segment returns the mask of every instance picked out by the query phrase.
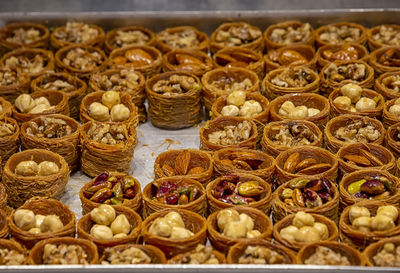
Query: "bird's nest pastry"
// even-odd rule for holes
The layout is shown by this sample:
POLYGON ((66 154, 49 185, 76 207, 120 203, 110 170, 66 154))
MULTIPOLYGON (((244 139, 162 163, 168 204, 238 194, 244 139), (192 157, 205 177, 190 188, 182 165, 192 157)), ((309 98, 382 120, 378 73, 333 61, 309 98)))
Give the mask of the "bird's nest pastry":
POLYGON ((0 120, 0 151, 1 163, 3 167, 7 161, 11 156, 19 151, 20 139, 20 129, 17 123, 17 121, 11 118, 6 117, 0 120))
MULTIPOLYGON (((10 69, 4 68, 0 68, 0 96, 1 101, 6 100, 12 104, 19 95, 29 93, 30 76, 28 74, 10 69)), ((2 102, 3 112, 4 110, 4 106, 2 102)))
POLYGON ((332 24, 325 25, 318 28, 315 32, 315 41, 318 47, 330 44, 337 44, 354 43, 362 45, 366 44, 367 40, 367 29, 363 26, 359 24, 350 22, 340 22, 332 24))
POLYGON ((156 37, 154 33, 150 30, 144 27, 138 26, 129 26, 113 29, 106 34, 104 45, 104 48, 107 53, 111 53, 113 50, 132 45, 143 45, 154 46, 156 43, 156 37))
POLYGON ((182 49, 184 48, 189 49, 193 49, 202 51, 207 52, 209 48, 209 40, 207 34, 202 32, 191 26, 177 26, 179 27, 167 28, 160 32, 156 36, 156 45, 159 50, 164 54, 175 49, 182 49))
POLYGON ((313 47, 309 45, 304 45, 300 44, 298 45, 290 45, 286 46, 276 49, 272 49, 267 52, 264 56, 265 65, 265 69, 267 73, 273 70, 284 67, 293 66, 303 66, 308 67, 314 70, 316 69, 317 56, 313 47))
POLYGON ((359 44, 353 43, 347 43, 343 44, 330 44, 322 46, 319 48, 316 54, 318 67, 320 69, 326 65, 332 62, 337 61, 358 61, 356 60, 368 61, 369 55, 368 50, 363 46, 359 44))

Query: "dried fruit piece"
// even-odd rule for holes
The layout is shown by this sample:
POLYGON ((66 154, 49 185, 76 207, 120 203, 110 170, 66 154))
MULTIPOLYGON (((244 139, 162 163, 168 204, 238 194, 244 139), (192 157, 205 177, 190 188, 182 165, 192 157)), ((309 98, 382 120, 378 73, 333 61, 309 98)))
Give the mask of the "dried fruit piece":
POLYGON ((384 191, 385 193, 385 188, 384 184, 379 181, 374 179, 375 180, 371 180, 367 181, 361 185, 360 190, 362 192, 371 195, 378 195, 383 193, 384 191))
POLYGON ((297 174, 312 175, 322 173, 326 171, 331 168, 331 165, 327 163, 319 163, 321 164, 316 164, 302 170, 298 172, 297 173, 297 174))
POLYGON ((154 60, 152 56, 148 53, 145 51, 141 49, 130 49, 132 50, 128 50, 125 54, 125 57, 135 66, 143 66, 151 64, 154 60))
POLYGON ((352 183, 348 186, 347 190, 350 194, 354 194, 360 191, 361 185, 366 182, 366 179, 362 179, 360 180, 352 183))
POLYGON ((291 173, 293 173, 300 160, 300 154, 298 152, 294 152, 296 153, 291 154, 287 159, 284 164, 284 165, 283 169, 288 172, 291 173))
POLYGON ((358 155, 345 155, 344 158, 345 160, 353 162, 357 165, 362 166, 369 166, 373 165, 371 163, 366 157, 358 155))
POLYGON ((165 164, 162 166, 162 170, 165 176, 166 175, 167 177, 174 176, 175 176, 175 173, 174 169, 170 166, 166 164, 165 164))
POLYGON ((374 166, 380 166, 384 165, 380 159, 375 156, 371 153, 363 149, 360 150, 360 154, 361 154, 365 157, 369 159, 369 160, 373 165, 374 166))
POLYGON ((313 158, 307 158, 303 160, 298 163, 295 169, 295 172, 297 172, 304 169, 316 164, 317 164, 317 161, 313 158))
POLYGON ((198 166, 198 167, 191 168, 188 172, 187 174, 190 175, 195 175, 204 173, 205 171, 202 167, 198 166))
POLYGON ((178 154, 178 155, 175 160, 174 168, 177 174, 180 175, 186 175, 188 170, 189 165, 191 156, 189 151, 187 150, 185 150, 178 154))

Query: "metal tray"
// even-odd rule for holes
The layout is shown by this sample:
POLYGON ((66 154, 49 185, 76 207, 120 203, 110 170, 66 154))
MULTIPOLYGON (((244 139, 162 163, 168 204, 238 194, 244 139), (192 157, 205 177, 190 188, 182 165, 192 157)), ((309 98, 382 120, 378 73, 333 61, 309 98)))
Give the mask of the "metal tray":
MULTIPOLYGON (((385 23, 395 23, 400 24, 400 9, 354 9, 348 10, 253 11, 238 11, 176 12, 102 12, 56 13, 24 12, 8 13, 0 12, 0 26, 17 21, 27 21, 38 22, 53 27, 63 24, 69 20, 81 20, 85 22, 98 24, 106 30, 122 26, 133 25, 143 25, 157 32, 171 26, 186 25, 191 25, 209 34, 223 22, 243 20, 258 26, 263 30, 271 24, 288 20, 299 20, 310 23, 315 27, 333 22, 348 21, 357 22, 366 26, 372 26, 385 23)), ((329 273, 338 271, 355 273, 368 272, 400 272, 400 268, 383 268, 323 266, 288 265, 151 265, 130 265, 48 266, 0 266, 1 272, 59 272, 109 272, 115 270, 119 272, 154 272, 158 271, 175 273, 180 272, 274 272, 289 273, 324 272, 329 273)), ((153 167, 154 161, 158 154, 169 149, 194 148, 199 148, 199 127, 195 127, 176 131, 172 131, 157 129, 148 122, 137 127, 137 132, 139 143, 136 148, 130 171, 140 182, 143 187, 154 179, 153 167)), ((89 181, 88 177, 78 171, 72 175, 64 195, 61 200, 71 208, 80 219, 81 213, 79 191, 83 184, 89 181)))

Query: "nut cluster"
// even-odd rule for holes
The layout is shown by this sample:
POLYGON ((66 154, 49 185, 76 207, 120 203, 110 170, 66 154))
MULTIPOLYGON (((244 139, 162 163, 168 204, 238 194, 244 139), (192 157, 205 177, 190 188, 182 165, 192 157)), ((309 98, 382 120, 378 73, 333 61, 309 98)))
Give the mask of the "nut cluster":
POLYGON ((217 215, 217 224, 220 232, 224 235, 230 238, 235 239, 242 238, 246 238, 250 239, 259 237, 261 234, 260 230, 254 229, 254 220, 248 215, 244 213, 240 213, 233 209, 224 209, 219 211, 217 215))
POLYGON ((125 142, 128 138, 128 130, 124 124, 112 124, 112 125, 104 123, 93 123, 89 129, 87 133, 91 140, 102 143, 102 144, 115 145, 125 142))
POLYGON ((26 45, 33 43, 37 41, 41 38, 41 35, 39 30, 32 27, 28 29, 20 27, 13 30, 11 34, 5 40, 8 42, 19 44, 26 45))
POLYGON ((382 43, 386 45, 400 45, 400 33, 397 29, 392 27, 392 26, 381 25, 378 30, 380 30, 378 32, 372 35, 372 39, 378 42, 382 43))
POLYGON ((382 161, 370 152, 364 149, 360 149, 358 150, 359 154, 347 154, 343 156, 343 159, 350 164, 353 164, 362 167, 377 167, 382 166, 384 165, 382 161))
POLYGON ((15 174, 23 176, 47 176, 58 173, 59 171, 59 166, 55 163, 51 161, 43 161, 38 164, 38 163, 32 160, 27 160, 29 161, 23 161, 19 162, 15 168, 15 174))
POLYGON ((201 88, 200 86, 193 77, 189 76, 181 75, 173 75, 166 80, 160 80, 155 83, 152 88, 153 91, 164 95, 169 97, 174 96, 188 92, 192 90, 200 90, 201 88))
POLYGON ((42 260, 43 264, 64 264, 62 265, 69 264, 88 264, 87 260, 88 256, 84 249, 80 245, 68 244, 57 244, 59 245, 51 244, 45 244, 43 252, 42 260))
POLYGON ((359 112, 373 110, 377 107, 377 103, 379 102, 379 97, 369 98, 362 95, 363 90, 359 85, 351 83, 341 86, 340 93, 341 91, 341 96, 336 97, 333 102, 336 107, 353 112, 359 112))
POLYGON ((44 137, 45 138, 59 138, 71 135, 72 133, 72 128, 62 119, 42 116, 40 118, 39 124, 33 121, 29 121, 26 130, 27 135, 32 135, 40 138, 44 137))
POLYGON ((385 177, 380 175, 370 175, 363 178, 357 181, 355 181, 348 185, 347 189, 348 193, 352 195, 357 198, 371 199, 378 200, 384 199, 390 196, 393 186, 392 182, 385 177))
POLYGON ((332 62, 337 61, 335 60, 343 61, 347 61, 358 60, 360 57, 358 52, 355 47, 350 44, 343 44, 338 48, 332 49, 328 49, 322 52, 322 56, 326 59, 332 62))
POLYGON ((323 246, 317 246, 315 252, 306 259, 305 258, 304 264, 315 265, 336 265, 347 266, 351 265, 349 259, 345 256, 327 247, 323 246))
POLYGON ((358 27, 353 27, 346 25, 338 26, 332 25, 328 25, 325 31, 321 33, 319 37, 321 40, 330 44, 338 44, 349 43, 354 42, 360 39, 361 34, 361 29, 357 28, 358 27))
POLYGON ((249 121, 245 120, 244 121, 240 123, 237 125, 229 125, 224 127, 224 130, 215 131, 209 134, 208 137, 208 141, 214 144, 219 145, 234 145, 246 140, 249 139, 251 131, 251 124, 249 121))
POLYGON ((246 94, 244 91, 240 91, 236 90, 229 94, 226 100, 226 106, 222 107, 221 114, 224 116, 239 116, 247 118, 252 118, 256 116, 261 113, 263 109, 261 105, 258 101, 254 100, 246 100, 246 94))
POLYGON ((172 166, 168 164, 164 164, 161 168, 165 176, 170 177, 170 176, 181 175, 196 175, 201 174, 205 171, 203 167, 199 166, 193 167, 189 169, 189 167, 191 159, 191 155, 190 151, 186 150, 182 150, 184 151, 179 152, 172 166))
POLYGON ((248 245, 244 253, 240 258, 239 256, 238 263, 241 264, 282 264, 284 261, 284 257, 280 254, 275 251, 263 246, 254 246, 248 245))
POLYGON ((122 30, 118 30, 113 41, 114 44, 118 47, 123 47, 131 45, 145 45, 149 42, 150 38, 147 34, 142 31, 138 30, 130 30, 126 31, 122 30))
POLYGON ((376 266, 393 267, 399 267, 400 265, 400 246, 396 246, 395 244, 391 243, 385 243, 382 250, 381 250, 374 256, 372 258, 376 266))
POLYGON ((78 48, 74 48, 70 49, 62 60, 63 64, 67 66, 70 66, 77 69, 85 71, 89 71, 94 69, 101 65, 103 61, 104 61, 102 56, 99 52, 95 51, 91 52, 83 48, 77 47, 78 48))
POLYGON ((15 101, 15 106, 21 113, 36 114, 52 109, 54 106, 51 105, 49 101, 46 97, 39 97, 35 99, 34 99, 28 94, 21 94, 23 95, 18 96, 15 101))
POLYGON ((238 46, 250 43, 255 40, 259 38, 262 34, 260 30, 251 26, 246 23, 244 23, 238 26, 231 26, 226 30, 219 30, 216 34, 215 40, 219 44, 225 46, 238 46))
POLYGON ((295 26, 291 25, 287 27, 280 27, 273 29, 269 37, 270 40, 276 43, 289 45, 290 44, 304 42, 308 40, 312 33, 312 26, 308 23, 303 23, 299 26, 295 26))
POLYGON ((293 87, 304 87, 312 82, 313 80, 312 74, 303 67, 295 67, 289 66, 288 68, 283 70, 283 72, 278 74, 273 78, 271 79, 271 83, 277 86, 282 87, 288 88, 293 87))
POLYGON ((9 123, 5 121, 0 121, 0 137, 4 137, 9 136, 15 133, 15 127, 14 125, 9 123))
POLYGON ((89 25, 82 22, 67 22, 65 27, 56 32, 54 32, 55 37, 59 40, 67 42, 78 43, 87 43, 91 41, 96 38, 99 34, 98 30, 96 28, 92 27, 89 25))
POLYGON ((139 74, 132 69, 122 69, 118 72, 110 75, 104 74, 93 74, 92 78, 97 84, 101 90, 124 92, 138 89, 139 83, 139 74))
POLYGON ((75 86, 67 81, 59 79, 55 79, 57 80, 49 81, 44 83, 40 83, 39 87, 42 89, 47 90, 52 90, 64 92, 70 92, 75 90, 76 88, 75 86))
POLYGON ((366 73, 366 66, 363 64, 356 63, 340 65, 339 66, 335 63, 330 63, 330 64, 326 69, 324 72, 326 78, 332 81, 339 82, 339 83, 345 80, 349 80, 361 82, 362 81, 366 78, 367 74, 366 73))
POLYGON ((314 142, 316 138, 315 134, 310 130, 310 128, 302 124, 300 124, 294 121, 290 121, 289 123, 283 125, 279 125, 273 126, 271 128, 272 135, 271 139, 274 144, 288 147, 292 147, 304 145, 308 145, 314 142))
POLYGON ((189 238, 195 235, 194 233, 185 227, 185 224, 180 214, 176 212, 170 212, 162 217, 155 219, 152 223, 149 229, 149 233, 154 235, 163 237, 171 239, 180 240, 189 238))
POLYGON ((33 57, 23 56, 11 56, 5 60, 5 64, 3 68, 11 70, 16 70, 16 71, 20 70, 25 73, 32 74, 40 73, 44 69, 47 64, 43 57, 39 54, 37 54, 33 57))
POLYGON ((119 92, 113 91, 106 91, 102 96, 101 102, 94 102, 89 105, 88 112, 89 116, 98 121, 106 121, 119 122, 127 120, 130 115, 130 109, 120 102, 120 96, 119 92))
POLYGON ((219 89, 223 90, 230 93, 236 91, 245 91, 251 88, 253 85, 252 81, 248 78, 246 78, 243 80, 239 82, 232 77, 227 76, 229 77, 220 77, 212 82, 211 84, 219 89))
POLYGON ((282 50, 272 50, 268 51, 267 55, 269 60, 276 63, 280 64, 282 66, 297 66, 306 64, 308 61, 306 56, 300 52, 297 51, 292 49, 284 49, 282 50))
POLYGON ((308 107, 304 105, 295 106, 293 102, 289 101, 285 101, 280 107, 279 112, 278 110, 279 115, 280 115, 294 119, 303 119, 305 118, 314 116, 320 113, 320 110, 315 108, 309 107, 308 107))
POLYGON ((351 122, 345 126, 338 128, 334 134, 337 139, 350 143, 358 142, 367 143, 373 142, 377 140, 381 135, 379 131, 371 122, 363 120, 357 120, 351 122))
POLYGON ((1 249, 0 250, 0 265, 21 265, 23 264, 25 260, 25 256, 17 251, 12 249, 3 248, 1 249))
POLYGON ((1 71, 0 72, 0 85, 3 86, 11 85, 19 82, 19 78, 17 72, 12 70, 3 70, 1 71))
POLYGON ((311 157, 308 157, 302 160, 300 158, 300 154, 299 152, 295 152, 290 155, 286 160, 282 169, 290 173, 302 175, 313 175, 325 172, 331 168, 331 164, 327 163, 318 163, 316 159, 311 157))
POLYGON ((167 31, 163 31, 158 34, 157 36, 159 40, 168 45, 174 48, 183 48, 194 47, 199 46, 200 42, 195 31, 192 29, 183 29, 185 30, 172 32, 167 31))
POLYGON ((64 225, 58 216, 53 214, 47 215, 36 214, 32 211, 28 209, 17 209, 14 214, 13 220, 17 227, 23 230, 33 234, 37 234, 49 232, 55 232, 61 230, 64 226, 64 225))
POLYGON ((194 185, 184 182, 183 182, 178 185, 174 183, 167 181, 156 181, 152 183, 152 187, 154 194, 151 200, 165 204, 172 205, 184 205, 189 203, 195 200, 199 197, 200 193, 200 189, 194 185))
POLYGON ((392 229, 396 226, 395 222, 397 221, 398 217, 398 210, 395 206, 391 205, 380 206, 377 211, 375 216, 371 217, 371 214, 368 208, 354 205, 350 208, 349 215, 349 219, 351 224, 353 228, 362 232, 380 231, 384 231, 392 229))
POLYGON ((130 68, 141 67, 145 66, 150 65, 155 61, 154 59, 149 53, 142 49, 138 48, 134 49, 131 49, 126 51, 124 55, 125 56, 117 56, 113 58, 113 62, 117 65, 122 65, 130 68))
POLYGON ((151 262, 151 258, 142 250, 134 246, 121 250, 114 248, 106 248, 104 254, 106 258, 102 263, 103 264, 150 264, 151 262))
POLYGON ((198 244, 196 248, 192 251, 187 254, 188 255, 183 255, 182 259, 178 261, 174 261, 174 263, 187 264, 219 264, 219 261, 216 257, 213 252, 213 248, 211 246, 207 246, 200 244, 198 244))
POLYGON ((268 163, 267 161, 264 161, 255 157, 254 153, 248 152, 233 152, 226 158, 221 160, 221 163, 234 167, 234 168, 243 170, 250 171, 266 168, 268 163))

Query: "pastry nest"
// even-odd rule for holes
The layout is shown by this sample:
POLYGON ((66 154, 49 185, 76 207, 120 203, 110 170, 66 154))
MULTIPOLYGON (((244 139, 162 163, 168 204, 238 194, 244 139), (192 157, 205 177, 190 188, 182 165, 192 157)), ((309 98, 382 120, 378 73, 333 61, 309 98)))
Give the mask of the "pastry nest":
POLYGON ((172 71, 179 72, 186 72, 195 75, 200 78, 203 74, 213 68, 213 63, 211 57, 205 52, 197 49, 185 48, 183 49, 174 49, 170 51, 163 55, 163 71, 166 72, 172 71), (178 66, 177 55, 180 54, 188 55, 199 60, 203 64, 203 68, 195 63, 187 63, 187 67, 182 67, 182 68, 178 66))
POLYGON ((150 46, 154 46, 156 43, 156 37, 154 33, 150 30, 147 28, 140 26, 126 26, 128 27, 124 27, 113 29, 106 33, 104 44, 104 49, 107 54, 111 53, 113 50, 122 48, 114 44, 115 42, 115 38, 117 34, 118 31, 126 32, 135 31, 139 31, 143 33, 149 37, 149 39, 146 43, 146 45, 150 46))
MULTIPOLYGON (((206 52, 208 52, 210 46, 209 44, 209 40, 207 34, 203 32, 201 32, 197 29, 191 26, 176 26, 178 27, 167 28, 163 30, 163 32, 167 32, 168 34, 172 34, 190 30, 195 32, 196 36, 200 43, 197 46, 193 47, 188 47, 186 48, 194 49, 206 52)), ((175 49, 166 43, 162 41, 159 37, 160 33, 156 35, 156 47, 164 54, 175 49)))
MULTIPOLYGON (((111 248, 109 248, 119 252, 123 252, 123 251, 132 247, 139 249, 147 254, 151 259, 151 264, 163 264, 167 263, 167 260, 164 253, 159 249, 156 247, 151 245, 133 244, 125 244, 121 245, 118 245, 111 248)), ((107 261, 107 256, 105 252, 103 252, 103 254, 98 262, 101 263, 104 261, 107 261)))
MULTIPOLYGON (((8 115, 9 112, 8 107, 9 106, 4 103, 5 100, 9 103, 14 103, 15 99, 20 95, 29 93, 29 87, 31 80, 30 75, 19 71, 17 70, 16 72, 18 76, 18 81, 19 82, 8 85, 0 85, 0 102, 3 108, 3 116, 4 114, 8 115)), ((2 72, 8 72, 11 70, 3 68, 0 68, 1 73, 2 72)))

